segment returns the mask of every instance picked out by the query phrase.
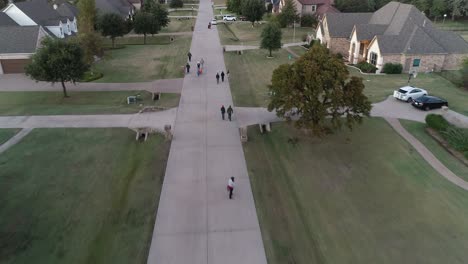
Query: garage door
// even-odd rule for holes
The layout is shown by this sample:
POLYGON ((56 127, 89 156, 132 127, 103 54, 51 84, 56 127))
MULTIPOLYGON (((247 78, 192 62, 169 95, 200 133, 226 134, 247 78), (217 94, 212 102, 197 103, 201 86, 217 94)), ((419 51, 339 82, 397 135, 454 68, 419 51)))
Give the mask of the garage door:
POLYGON ((13 59, 9 60, 1 60, 0 62, 2 66, 4 74, 13 73, 24 73, 25 69, 25 66, 30 63, 31 60, 29 59, 13 59))

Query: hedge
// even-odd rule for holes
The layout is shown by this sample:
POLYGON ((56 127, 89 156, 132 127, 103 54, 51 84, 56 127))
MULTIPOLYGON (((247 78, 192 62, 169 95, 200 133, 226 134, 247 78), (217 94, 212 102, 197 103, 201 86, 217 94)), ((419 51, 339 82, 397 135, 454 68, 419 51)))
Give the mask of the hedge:
POLYGON ((386 63, 383 68, 383 72, 387 74, 401 74, 403 69, 403 68, 402 64, 398 63, 392 64, 394 63, 386 63))
POLYGON ((364 62, 360 62, 355 66, 358 67, 362 72, 369 73, 375 73, 377 69, 375 66, 367 62, 363 61, 364 62))
POLYGON ((444 118, 443 116, 436 114, 430 114, 426 116, 425 120, 427 125, 431 128, 436 130, 440 132, 447 130, 447 129, 450 125, 449 124, 444 118))

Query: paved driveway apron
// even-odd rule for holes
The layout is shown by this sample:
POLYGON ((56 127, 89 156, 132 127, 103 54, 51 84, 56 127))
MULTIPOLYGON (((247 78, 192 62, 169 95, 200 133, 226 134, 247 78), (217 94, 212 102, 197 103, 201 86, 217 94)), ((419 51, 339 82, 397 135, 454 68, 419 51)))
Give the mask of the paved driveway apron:
MULTIPOLYGON (((228 82, 216 84, 216 71, 226 70, 216 25, 210 30, 206 28, 213 15, 210 0, 201 0, 191 48, 192 57, 191 68, 193 72, 185 77, 174 129, 174 133, 163 186, 148 260, 149 264, 240 264, 266 264, 266 258, 244 156, 239 135, 235 112, 233 122, 221 121, 220 106, 233 104, 228 82), (236 177, 236 186, 233 200, 229 200, 226 188, 230 176, 236 177), (204 59, 205 70, 201 76, 196 76, 196 60, 204 59)), ((186 56, 187 51, 181 51, 180 56, 186 56)))

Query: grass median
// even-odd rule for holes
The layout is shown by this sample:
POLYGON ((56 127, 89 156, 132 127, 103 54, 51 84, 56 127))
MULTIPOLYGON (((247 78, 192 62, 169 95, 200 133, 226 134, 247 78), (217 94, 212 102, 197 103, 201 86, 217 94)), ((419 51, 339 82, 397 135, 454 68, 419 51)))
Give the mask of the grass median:
POLYGON ((464 263, 467 256, 465 249, 468 245, 468 208, 468 193, 447 180, 433 170, 411 146, 404 141, 383 119, 364 119, 363 125, 350 132, 339 132, 321 139, 312 139, 286 124, 273 124, 271 133, 260 134, 257 127, 250 127, 248 131, 249 141, 243 145, 253 190, 265 248, 269 264, 298 263, 380 263, 384 264, 403 263, 464 263), (298 138, 298 144, 287 143, 290 138, 298 138))
POLYGON ((6 142, 7 141, 12 137, 18 132, 19 132, 19 129, 6 129, 2 128, 1 130, 0 128, 0 145, 6 142))
POLYGON ((144 91, 106 91, 104 92, 69 92, 70 97, 64 98, 62 92, 0 92, 0 115, 62 115, 111 114, 125 114, 136 113, 145 106, 153 106, 165 108, 177 107, 180 99, 180 94, 162 94, 161 99, 153 102, 151 93, 144 91), (136 104, 127 104, 127 96, 137 96, 139 99, 136 104))
POLYGON ((0 155, 0 198, 2 205, 0 209, 0 254, 2 263, 120 263, 146 263, 169 149, 169 145, 161 135, 151 135, 145 143, 135 142, 135 133, 128 129, 69 129, 35 129, 19 143, 0 155))

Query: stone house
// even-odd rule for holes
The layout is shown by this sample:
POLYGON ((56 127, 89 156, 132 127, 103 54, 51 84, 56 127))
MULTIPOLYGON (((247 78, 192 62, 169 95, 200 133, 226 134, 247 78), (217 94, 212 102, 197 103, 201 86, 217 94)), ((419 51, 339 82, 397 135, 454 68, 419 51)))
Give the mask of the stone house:
POLYGON ((326 14, 317 28, 316 37, 333 52, 342 54, 350 63, 355 64, 361 61, 366 61, 376 66, 380 73, 385 63, 401 63, 405 72, 415 71, 420 72, 448 70, 457 69, 464 58, 468 58, 468 43, 460 36, 453 32, 441 30, 435 27, 425 15, 412 5, 395 2, 391 2, 373 13, 326 14))
MULTIPOLYGON (((320 19, 324 14, 329 13, 339 13, 339 10, 334 7, 334 0, 293 0, 300 16, 305 15, 315 15, 320 19)), ((273 8, 273 12, 280 12, 284 4, 285 0, 272 0, 273 8)))

